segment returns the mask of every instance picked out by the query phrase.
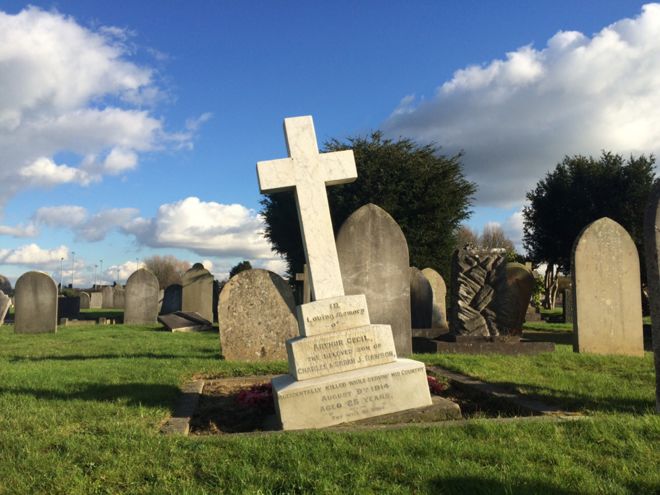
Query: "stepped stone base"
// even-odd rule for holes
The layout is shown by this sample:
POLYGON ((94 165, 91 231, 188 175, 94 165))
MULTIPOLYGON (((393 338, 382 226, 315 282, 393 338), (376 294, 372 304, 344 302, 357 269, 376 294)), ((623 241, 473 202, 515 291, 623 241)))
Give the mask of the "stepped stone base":
POLYGON ((272 382, 277 411, 284 430, 319 428, 362 419, 430 405, 431 399, 427 382, 426 369, 423 363, 406 359, 399 359, 391 363, 296 382, 292 375, 284 375, 274 378, 272 382))

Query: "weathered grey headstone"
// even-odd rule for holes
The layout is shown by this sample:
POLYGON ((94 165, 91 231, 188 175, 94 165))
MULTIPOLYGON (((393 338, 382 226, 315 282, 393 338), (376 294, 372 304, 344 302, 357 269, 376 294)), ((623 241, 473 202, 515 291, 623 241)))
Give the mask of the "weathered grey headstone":
POLYGON ((204 318, 209 321, 213 321, 213 310, 212 306, 213 298, 213 276, 209 271, 205 269, 201 263, 197 263, 182 276, 182 310, 185 312, 197 312, 204 318))
POLYGON ((574 319, 574 303, 573 292, 571 288, 567 288, 563 290, 562 300, 563 298, 562 314, 564 323, 573 323, 574 319))
POLYGON ((103 298, 103 294, 100 292, 91 292, 90 295, 90 309, 98 309, 102 308, 103 298))
POLYGON ((406 356, 412 354, 412 342, 410 300, 409 252, 406 239, 398 224, 385 210, 373 204, 367 204, 354 212, 342 225, 337 236, 337 249, 345 293, 349 295, 365 294, 372 323, 391 325, 397 354, 406 356))
POLYGON ((414 267, 410 267, 410 293, 411 323, 413 329, 426 329, 432 327, 433 305, 433 293, 432 288, 428 280, 418 268, 414 267))
POLYGON ((159 284, 155 275, 149 270, 145 268, 141 268, 136 271, 128 278, 125 290, 125 297, 124 324, 133 325, 140 325, 155 324, 158 316, 158 306, 159 284))
POLYGON ((102 290, 102 309, 110 309, 114 308, 114 294, 113 287, 105 286, 102 290))
POLYGON ((80 309, 90 309, 91 299, 91 297, 89 293, 84 292, 80 292, 79 294, 80 300, 80 309))
POLYGON ((226 360, 248 361, 269 360, 287 359, 286 341, 298 335, 298 324, 295 314, 295 304, 293 292, 288 284, 278 275, 269 271, 260 269, 250 269, 238 273, 227 282, 220 294, 218 312, 222 354, 226 360))
POLYGON ((644 239, 649 301, 652 325, 652 342, 654 354, 656 377, 656 412, 660 413, 660 183, 656 183, 649 197, 644 219, 644 239))
POLYGON ((4 324, 5 317, 11 305, 11 298, 5 294, 1 289, 0 291, 0 325, 4 324))
POLYGON ((468 248, 464 248, 454 252, 452 259, 452 275, 450 325, 450 331, 454 335, 477 337, 501 335, 497 319, 496 289, 504 284, 506 279, 506 262, 504 256, 497 254, 480 254, 468 248))
POLYGON ((518 263, 505 263, 506 276, 501 282, 501 286, 497 288, 495 298, 498 330, 501 334, 508 335, 522 335, 522 328, 533 292, 535 284, 535 280, 533 274, 525 265, 518 263))
MULTIPOLYGON (((354 157, 351 150, 319 154, 312 120, 309 116, 285 119, 285 132, 289 157, 256 164, 261 193, 294 190, 309 275, 309 280, 313 301, 297 308, 300 336, 286 341, 290 373, 271 380, 277 415, 284 429, 318 428, 430 405, 431 401, 424 364, 416 361, 397 358, 391 326, 371 324, 365 294, 346 295, 334 238, 326 190, 327 186, 349 182, 357 177, 354 157)), ((406 254, 401 274, 406 295, 405 306, 408 337, 410 343, 410 315, 408 258, 406 245, 406 254)))
POLYGON ((112 288, 113 292, 113 309, 125 309, 125 288, 118 284, 112 288))
POLYGON ((0 275, 0 291, 1 291, 6 295, 10 295, 12 291, 12 288, 11 283, 8 278, 2 275, 0 275))
POLYGON ((432 327, 433 328, 446 329, 448 328, 446 307, 446 295, 447 291, 445 282, 443 278, 438 272, 431 268, 426 268, 421 271, 430 283, 433 294, 432 327))
POLYGON ((605 216, 588 225, 577 238, 572 251, 572 274, 575 306, 574 323, 574 350, 578 352, 643 356, 643 324, 642 320, 640 270, 637 249, 631 237, 621 225, 605 216))
POLYGON ((23 274, 16 282, 15 291, 15 333, 49 333, 57 331, 57 311, 58 295, 57 284, 50 276, 41 272, 31 271, 23 274))
POLYGON ((161 315, 173 313, 177 311, 181 311, 182 307, 182 285, 178 284, 172 284, 165 289, 163 299, 163 303, 160 312, 161 315))

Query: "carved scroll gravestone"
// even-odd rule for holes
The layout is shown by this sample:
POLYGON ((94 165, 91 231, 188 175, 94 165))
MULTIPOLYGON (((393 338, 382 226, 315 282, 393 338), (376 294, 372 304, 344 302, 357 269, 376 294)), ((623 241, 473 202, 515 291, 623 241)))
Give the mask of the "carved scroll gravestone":
POLYGON ((346 293, 350 295, 365 294, 371 320, 375 323, 388 325, 392 328, 397 354, 401 356, 406 356, 412 354, 412 343, 410 297, 409 255, 407 241, 398 224, 386 211, 374 204, 366 204, 350 215, 339 230, 336 243, 343 285, 346 293))
POLYGON ((127 280, 125 291, 125 301, 124 324, 133 325, 140 325, 155 324, 157 320, 158 309, 159 284, 155 275, 149 270, 145 268, 141 268, 133 273, 127 280))
POLYGON ((650 194, 644 220, 644 241, 650 309, 652 325, 652 337, 656 377, 656 412, 660 412, 660 184, 656 184, 650 194))
POLYGON ((643 356, 643 333, 640 272, 637 249, 631 237, 621 225, 606 217, 589 224, 579 235, 574 245, 572 255, 572 273, 574 296, 574 350, 578 352, 643 356))
POLYGON ((15 291, 15 333, 49 333, 57 331, 58 291, 56 282, 48 275, 41 272, 31 271, 23 274, 16 282, 15 291))
POLYGON ((277 274, 262 269, 250 269, 238 273, 227 282, 220 293, 218 313, 222 354, 226 360, 253 361, 287 359, 286 341, 298 335, 298 325, 295 314, 294 296, 291 287, 277 274))
MULTIPOLYGON (((272 382, 278 417, 284 429, 318 428, 431 404, 424 364, 406 359, 397 359, 391 328, 387 325, 371 324, 365 295, 345 295, 326 193, 326 186, 353 181, 357 175, 352 150, 319 154, 311 116, 285 119, 285 133, 289 154, 288 158, 256 164, 261 193, 294 190, 307 263, 313 302, 297 307, 300 337, 289 340, 287 346, 290 374, 274 378, 272 382)), ((408 286, 408 267, 406 262, 405 273, 408 286)))

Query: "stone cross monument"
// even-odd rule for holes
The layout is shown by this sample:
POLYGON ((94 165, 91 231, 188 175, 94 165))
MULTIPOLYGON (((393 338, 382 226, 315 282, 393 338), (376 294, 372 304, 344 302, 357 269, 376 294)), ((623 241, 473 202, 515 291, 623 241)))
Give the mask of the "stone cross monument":
POLYGON ((257 163, 257 169, 261 193, 294 190, 308 268, 313 301, 297 308, 298 323, 301 336, 286 342, 290 373, 273 379, 273 388, 278 416, 284 429, 318 428, 431 404, 424 363, 397 358, 391 327, 387 325, 371 324, 364 294, 345 296, 325 186, 350 182, 358 178, 352 151, 318 154, 312 117, 285 118, 284 126, 289 158, 257 163))

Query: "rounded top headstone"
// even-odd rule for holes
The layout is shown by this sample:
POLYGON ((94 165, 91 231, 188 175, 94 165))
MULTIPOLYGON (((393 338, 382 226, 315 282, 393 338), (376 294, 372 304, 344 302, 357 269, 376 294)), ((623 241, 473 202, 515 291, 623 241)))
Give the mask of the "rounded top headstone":
POLYGON ((6 295, 11 294, 12 288, 11 283, 8 278, 2 275, 0 275, 0 289, 3 293, 8 294, 6 295))
POLYGON ((198 262, 199 263, 195 263, 192 267, 192 269, 198 270, 201 269, 205 269, 204 265, 203 264, 198 262))

